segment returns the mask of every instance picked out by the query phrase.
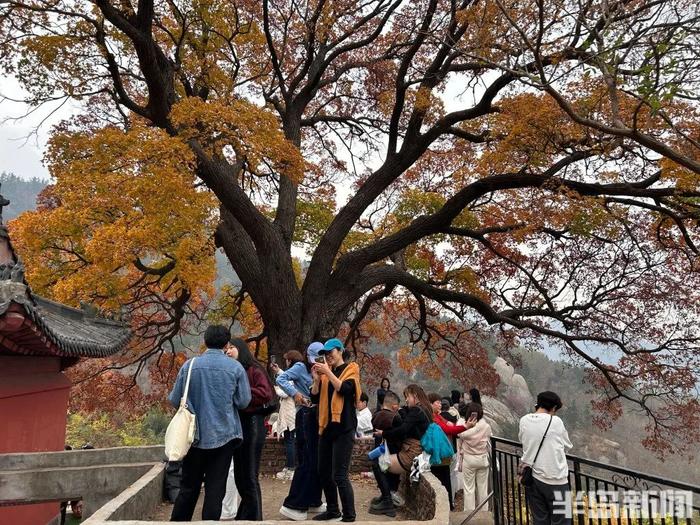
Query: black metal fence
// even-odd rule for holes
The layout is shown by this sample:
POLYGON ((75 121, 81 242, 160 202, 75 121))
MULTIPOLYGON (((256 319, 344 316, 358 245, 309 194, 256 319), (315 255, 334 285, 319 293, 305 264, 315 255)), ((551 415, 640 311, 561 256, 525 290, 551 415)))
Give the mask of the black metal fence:
MULTIPOLYGON (((570 515, 573 525, 683 525, 700 524, 700 486, 675 481, 567 454, 569 465, 569 477, 570 491, 555 503, 554 511, 570 515)), ((492 459, 493 513, 495 525, 529 525, 531 520, 524 488, 518 482, 517 469, 522 450, 521 443, 494 437, 492 441, 492 459)))

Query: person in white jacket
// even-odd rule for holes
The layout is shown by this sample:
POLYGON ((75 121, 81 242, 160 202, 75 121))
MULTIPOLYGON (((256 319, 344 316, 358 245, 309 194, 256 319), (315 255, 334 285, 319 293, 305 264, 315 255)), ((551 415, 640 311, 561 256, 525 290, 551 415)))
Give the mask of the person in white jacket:
POLYGON ((519 467, 521 469, 526 465, 531 467, 534 480, 533 484, 526 488, 526 494, 533 519, 533 525, 570 525, 571 517, 559 512, 555 513, 554 501, 570 497, 569 472, 566 451, 573 447, 563 422, 555 413, 563 406, 561 400, 555 392, 545 391, 537 395, 536 412, 521 417, 519 427, 519 439, 523 447, 523 453, 519 467))
POLYGON ((483 417, 483 406, 479 403, 472 402, 461 407, 462 420, 457 424, 462 424, 468 429, 458 435, 459 469, 462 473, 464 481, 464 512, 472 511, 486 498, 488 491, 489 457, 490 440, 492 433, 491 427, 483 417))
MULTIPOLYGON (((284 438, 286 463, 282 471, 276 474, 276 479, 291 481, 293 477, 296 464, 296 456, 295 452, 296 444, 296 429, 295 425, 296 411, 296 406, 294 398, 290 396, 277 384, 275 390, 280 400, 280 407, 277 419, 273 428, 273 433, 284 438)), ((286 370, 298 362, 304 363, 304 358, 300 352, 293 350, 285 353, 283 356, 286 370)), ((271 370, 276 379, 283 371, 275 364, 271 364, 271 370)))

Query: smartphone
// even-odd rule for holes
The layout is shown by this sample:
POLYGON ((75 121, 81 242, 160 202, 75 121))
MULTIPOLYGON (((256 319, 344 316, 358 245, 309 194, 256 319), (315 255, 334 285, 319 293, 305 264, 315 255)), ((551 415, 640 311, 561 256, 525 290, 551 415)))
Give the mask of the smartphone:
POLYGON ((325 358, 325 356, 319 356, 315 358, 315 362, 317 363, 321 363, 325 364, 326 363, 325 358))
POLYGON ((272 365, 276 365, 277 363, 276 355, 271 355, 269 359, 269 364, 272 365))
POLYGON ((477 412, 471 412, 470 415, 470 419, 472 419, 476 420, 478 416, 477 412))

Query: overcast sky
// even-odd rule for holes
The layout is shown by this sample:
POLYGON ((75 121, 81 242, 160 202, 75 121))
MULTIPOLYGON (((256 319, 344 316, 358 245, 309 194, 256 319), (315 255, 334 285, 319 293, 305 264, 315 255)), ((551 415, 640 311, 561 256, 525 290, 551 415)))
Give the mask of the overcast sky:
POLYGON ((18 176, 25 178, 39 177, 44 179, 49 177, 48 170, 41 164, 43 152, 51 125, 70 115, 72 108, 65 106, 53 115, 41 126, 36 134, 32 133, 53 109, 49 107, 41 108, 25 118, 18 121, 13 119, 26 113, 30 108, 23 104, 13 102, 8 99, 20 99, 23 95, 22 91, 12 77, 5 77, 0 80, 0 172, 11 172, 18 176))

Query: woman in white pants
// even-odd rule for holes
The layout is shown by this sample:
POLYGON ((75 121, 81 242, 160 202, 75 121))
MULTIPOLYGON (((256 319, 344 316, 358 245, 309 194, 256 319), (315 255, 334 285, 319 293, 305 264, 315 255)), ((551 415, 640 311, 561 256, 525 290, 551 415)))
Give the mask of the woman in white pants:
POLYGON ((472 402, 466 405, 462 415, 466 420, 463 425, 468 429, 458 435, 458 448, 460 467, 464 481, 464 512, 472 511, 486 498, 488 489, 489 457, 490 440, 492 433, 491 427, 483 418, 483 408, 481 404, 472 402))

